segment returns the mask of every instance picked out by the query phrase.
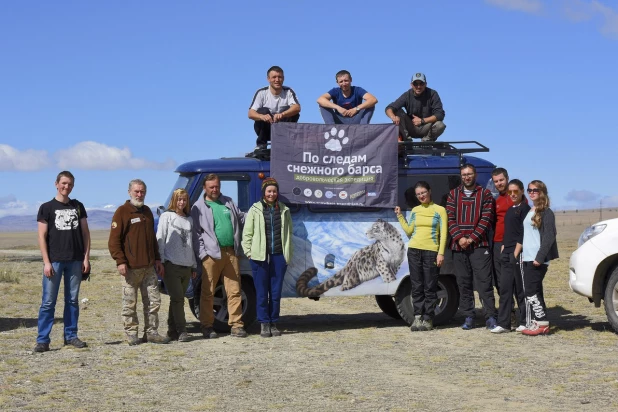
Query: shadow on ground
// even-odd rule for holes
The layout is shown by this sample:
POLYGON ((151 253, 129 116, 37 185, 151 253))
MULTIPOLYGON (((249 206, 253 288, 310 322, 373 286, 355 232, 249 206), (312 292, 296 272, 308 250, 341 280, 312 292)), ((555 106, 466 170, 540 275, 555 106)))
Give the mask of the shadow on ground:
POLYGON ((555 326, 559 329, 564 330, 575 330, 589 327, 593 330, 598 331, 614 331, 609 323, 610 322, 592 322, 588 316, 573 313, 573 312, 559 305, 552 307, 548 307, 547 314, 551 326, 555 326))
POLYGON ((38 322, 38 318, 0 318, 0 332, 8 331, 20 328, 27 328, 36 327, 38 322))

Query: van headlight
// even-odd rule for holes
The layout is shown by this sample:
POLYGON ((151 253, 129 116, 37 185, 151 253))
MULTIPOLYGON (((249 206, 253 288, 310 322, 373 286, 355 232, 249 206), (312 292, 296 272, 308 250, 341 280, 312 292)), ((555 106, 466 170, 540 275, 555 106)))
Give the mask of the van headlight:
POLYGON ((597 225, 593 225, 586 228, 579 238, 578 243, 578 247, 580 247, 587 241, 601 233, 607 226, 606 224, 595 224, 597 225))

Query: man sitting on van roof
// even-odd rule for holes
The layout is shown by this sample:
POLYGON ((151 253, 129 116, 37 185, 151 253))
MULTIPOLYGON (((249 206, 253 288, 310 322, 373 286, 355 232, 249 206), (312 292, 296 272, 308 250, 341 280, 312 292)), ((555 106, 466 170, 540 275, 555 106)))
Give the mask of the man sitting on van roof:
POLYGON ((378 100, 364 89, 360 87, 351 85, 352 79, 351 74, 346 70, 341 70, 336 75, 336 81, 339 86, 320 96, 317 100, 325 124, 369 124, 374 112, 378 100))
POLYGON ((445 115, 440 97, 436 91, 427 87, 426 76, 422 73, 417 73, 412 77, 411 84, 411 89, 405 92, 395 101, 389 104, 385 110, 386 114, 395 124, 399 126, 400 136, 405 140, 412 140, 412 138, 419 138, 423 141, 435 141, 444 131, 446 126, 443 122, 445 115))
POLYGON ((254 151, 266 149, 268 140, 270 142, 270 127, 272 123, 283 122, 298 122, 301 108, 295 93, 290 87, 283 86, 284 78, 283 69, 278 66, 271 66, 267 72, 267 79, 269 86, 257 90, 255 94, 248 113, 248 117, 255 121, 254 129, 258 137, 256 141, 257 145, 254 151))

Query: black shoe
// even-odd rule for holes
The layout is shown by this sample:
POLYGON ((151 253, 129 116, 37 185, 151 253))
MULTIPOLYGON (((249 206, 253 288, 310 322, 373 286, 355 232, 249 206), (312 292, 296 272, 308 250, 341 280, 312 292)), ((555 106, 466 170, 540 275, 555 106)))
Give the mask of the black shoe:
POLYGON ((88 346, 87 343, 84 342, 79 339, 79 338, 76 337, 70 340, 71 341, 64 340, 64 344, 72 346, 76 348, 84 348, 88 346))
POLYGON ((40 353, 45 352, 50 350, 49 345, 48 343, 37 343, 34 349, 34 352, 40 353))
POLYGON ((281 336, 282 333, 277 328, 275 323, 271 323, 270 326, 270 330, 273 337, 276 337, 281 336))
POLYGON ((179 333, 175 331, 171 330, 168 330, 167 333, 167 337, 174 341, 179 340, 179 333))
POLYGON ((202 327, 201 332, 202 330, 203 337, 206 339, 211 339, 218 338, 218 334, 216 333, 212 327, 202 327))
POLYGON ((243 327, 232 327, 231 330, 230 336, 235 337, 244 338, 248 336, 247 332, 245 331, 243 327))
POLYGON ((272 336, 271 333, 271 327, 269 323, 261 323, 261 331, 260 336, 264 338, 267 338, 272 336))

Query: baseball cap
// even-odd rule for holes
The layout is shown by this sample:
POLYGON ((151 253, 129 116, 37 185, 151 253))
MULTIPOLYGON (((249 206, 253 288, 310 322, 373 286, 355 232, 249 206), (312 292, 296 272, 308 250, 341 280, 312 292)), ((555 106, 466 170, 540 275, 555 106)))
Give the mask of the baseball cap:
POLYGON ((415 73, 412 77, 411 83, 413 83, 415 81, 422 81, 423 83, 427 83, 426 80, 426 76, 422 73, 418 72, 420 73, 415 73))

